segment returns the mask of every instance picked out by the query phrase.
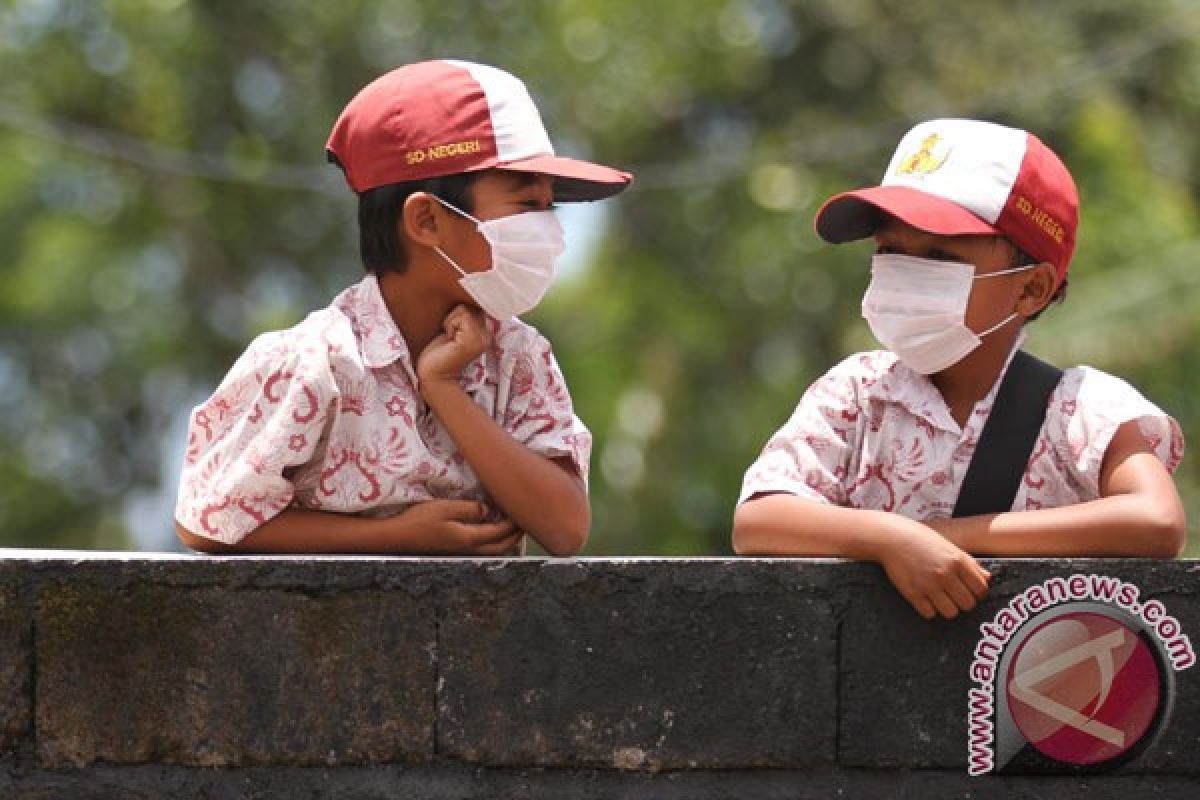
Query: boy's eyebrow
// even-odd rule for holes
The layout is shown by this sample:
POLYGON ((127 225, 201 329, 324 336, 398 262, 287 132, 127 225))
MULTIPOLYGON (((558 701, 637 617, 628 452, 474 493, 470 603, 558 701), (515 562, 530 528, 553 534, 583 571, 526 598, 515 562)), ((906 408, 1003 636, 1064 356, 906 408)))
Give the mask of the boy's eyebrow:
POLYGON ((541 173, 520 172, 500 169, 498 169, 511 184, 514 190, 520 190, 536 184, 545 176, 541 173))

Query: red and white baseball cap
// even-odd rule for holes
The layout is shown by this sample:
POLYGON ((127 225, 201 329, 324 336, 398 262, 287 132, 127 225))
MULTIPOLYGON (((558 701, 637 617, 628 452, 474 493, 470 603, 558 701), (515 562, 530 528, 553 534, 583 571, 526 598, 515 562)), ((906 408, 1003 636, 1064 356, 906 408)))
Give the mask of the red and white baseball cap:
POLYGON ((872 236, 884 212, 920 230, 939 235, 1000 234, 1034 259, 1056 265, 1060 284, 1066 273, 1075 245, 1078 222, 1078 195, 1074 181, 1062 161, 1037 137, 1025 131, 982 121, 962 119, 940 119, 919 123, 903 137, 879 186, 842 193, 830 198, 815 215, 815 231, 828 242, 841 243, 872 236))
POLYGON ((399 67, 368 84, 350 101, 335 124, 326 148, 341 166, 351 188, 359 193, 384 185, 493 168, 551 175, 556 201, 595 200, 615 195, 631 183, 631 174, 607 167, 556 155, 535 105, 522 81, 499 68, 464 61, 436 60, 399 67))

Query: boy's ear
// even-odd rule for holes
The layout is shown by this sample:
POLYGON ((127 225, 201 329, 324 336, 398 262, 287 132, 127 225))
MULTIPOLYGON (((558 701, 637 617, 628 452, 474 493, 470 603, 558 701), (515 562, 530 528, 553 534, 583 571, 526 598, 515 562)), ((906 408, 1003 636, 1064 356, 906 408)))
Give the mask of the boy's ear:
POLYGON ((399 232, 408 240, 430 247, 440 245, 440 228, 442 221, 439 214, 441 210, 440 205, 432 196, 425 192, 415 192, 406 198, 402 208, 401 216, 398 222, 399 232))
POLYGON ((1028 274, 1016 306, 1016 312, 1026 318, 1033 316, 1047 305, 1053 297, 1056 288, 1057 278, 1057 269, 1048 262, 1040 262, 1028 274))

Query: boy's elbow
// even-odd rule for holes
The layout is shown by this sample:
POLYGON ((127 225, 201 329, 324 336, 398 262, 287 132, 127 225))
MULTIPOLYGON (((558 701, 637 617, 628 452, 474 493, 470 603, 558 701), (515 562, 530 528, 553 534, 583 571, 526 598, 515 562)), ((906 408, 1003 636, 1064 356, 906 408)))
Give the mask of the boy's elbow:
POLYGON ((1187 526, 1184 514, 1181 509, 1179 513, 1170 515, 1156 526, 1153 538, 1155 545, 1154 557, 1165 558, 1175 558, 1182 554, 1187 544, 1187 526))
POLYGON ((590 507, 585 506, 580 513, 574 513, 562 520, 553 527, 555 535, 548 537, 544 541, 538 540, 549 556, 566 558, 578 555, 586 545, 590 530, 590 507))
POLYGON ((733 551, 736 555, 742 556, 751 554, 750 549, 749 538, 744 525, 739 525, 736 513, 732 532, 731 543, 733 551))
POLYGON ((584 548, 587 542, 590 530, 590 515, 568 527, 562 541, 549 551, 554 557, 572 557, 578 555, 584 548))
POLYGON ((760 512, 752 501, 739 505, 735 511, 731 541, 733 552, 740 556, 751 556, 760 554, 757 534, 760 527, 760 512))
POLYGON ((1153 558, 1174 558, 1179 556, 1187 545, 1187 527, 1186 518, 1181 502, 1164 507, 1160 507, 1153 512, 1146 515, 1143 523, 1142 546, 1142 556, 1153 558))
POLYGON ((558 541, 550 545, 545 548, 548 555, 558 558, 569 558, 578 555, 582 550, 586 542, 586 533, 582 536, 578 537, 564 537, 563 541, 558 541))
POLYGON ((175 527, 177 535, 184 546, 194 551, 212 554, 227 552, 232 548, 222 542, 195 534, 176 520, 175 527))

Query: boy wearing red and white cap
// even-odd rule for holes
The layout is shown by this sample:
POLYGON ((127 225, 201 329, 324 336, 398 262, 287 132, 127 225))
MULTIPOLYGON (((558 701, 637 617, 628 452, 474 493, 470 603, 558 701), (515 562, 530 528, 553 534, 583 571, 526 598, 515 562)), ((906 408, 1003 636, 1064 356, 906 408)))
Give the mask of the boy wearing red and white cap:
POLYGON ((264 334, 252 343, 210 399, 193 410, 176 512, 177 531, 187 546, 208 552, 375 552, 494 555, 520 552, 524 533, 554 555, 574 555, 585 542, 591 518, 586 485, 591 436, 573 412, 570 396, 547 340, 515 317, 533 308, 546 291, 565 243, 552 203, 605 198, 624 190, 632 178, 625 172, 555 155, 534 103, 521 80, 495 67, 446 59, 403 66, 370 83, 348 104, 335 124, 326 149, 358 197, 360 251, 368 276, 292 329, 264 334))
POLYGON ((1001 383, 1023 339, 1022 326, 1064 293, 1078 220, 1077 188, 1065 166, 1041 141, 1027 132, 980 121, 950 119, 920 123, 901 140, 880 186, 835 195, 817 212, 816 233, 833 244, 873 237, 877 244, 862 313, 885 350, 854 354, 808 388, 790 420, 775 434, 745 476, 734 525, 734 548, 741 554, 842 556, 879 562, 902 595, 924 616, 954 617, 984 595, 990 575, 968 554, 1023 556, 1043 555, 1175 556, 1187 537, 1184 515, 1171 475, 1183 453, 1180 426, 1125 382, 1087 366, 1065 370, 1052 391, 1011 507, 1008 512, 950 517, 1001 383))

